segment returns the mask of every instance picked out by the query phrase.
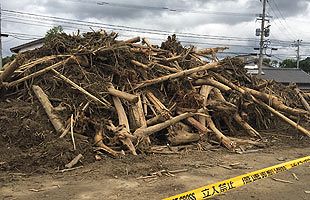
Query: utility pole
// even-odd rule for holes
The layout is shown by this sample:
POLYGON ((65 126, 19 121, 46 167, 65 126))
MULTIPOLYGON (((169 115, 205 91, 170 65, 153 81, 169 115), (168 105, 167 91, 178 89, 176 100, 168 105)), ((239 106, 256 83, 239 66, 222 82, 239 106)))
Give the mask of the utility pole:
POLYGON ((0 70, 3 66, 2 59, 2 37, 7 37, 10 35, 6 34, 2 34, 2 31, 1 26, 2 26, 1 22, 2 12, 1 13, 2 9, 1 4, 0 5, 0 70))
POLYGON ((294 44, 297 48, 296 53, 297 51, 297 67, 299 70, 300 66, 300 47, 302 40, 299 40, 298 38, 298 40, 294 42, 294 44))
POLYGON ((262 74, 263 55, 264 45, 265 28, 266 14, 266 6, 267 0, 260 0, 263 1, 263 9, 261 26, 260 35, 260 50, 259 55, 258 72, 258 73, 259 78, 262 74))

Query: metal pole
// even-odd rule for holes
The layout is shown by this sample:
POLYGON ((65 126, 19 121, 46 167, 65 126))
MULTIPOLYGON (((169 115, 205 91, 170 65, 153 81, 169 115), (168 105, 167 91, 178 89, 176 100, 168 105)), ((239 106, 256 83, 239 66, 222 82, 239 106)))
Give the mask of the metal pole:
POLYGON ((262 74, 263 56, 264 40, 265 26, 266 10, 266 4, 267 0, 263 0, 263 7, 262 20, 261 27, 260 48, 259 58, 258 69, 258 76, 260 77, 262 74))

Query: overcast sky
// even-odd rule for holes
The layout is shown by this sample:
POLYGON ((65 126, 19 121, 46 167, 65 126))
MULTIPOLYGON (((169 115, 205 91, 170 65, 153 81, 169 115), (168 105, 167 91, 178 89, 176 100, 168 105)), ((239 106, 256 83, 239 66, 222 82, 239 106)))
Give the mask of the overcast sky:
MULTIPOLYGON (((230 46, 229 52, 254 53, 253 47, 258 47, 258 39, 255 35, 255 29, 260 27, 259 21, 255 20, 257 14, 262 13, 262 3, 258 0, 134 0, 107 0, 103 1, 89 0, 25 0, 21 1, 7 0, 1 0, 2 12, 2 33, 14 33, 13 37, 3 38, 3 45, 4 55, 9 55, 11 47, 27 42, 44 35, 48 29, 55 25, 62 25, 67 33, 71 33, 77 30, 86 31, 93 29, 97 30, 102 27, 119 32, 121 37, 144 36, 149 37, 153 43, 157 43, 166 37, 166 33, 156 31, 151 32, 140 28, 180 33, 190 33, 208 35, 201 38, 186 35, 180 38, 186 46, 191 42, 201 47, 230 46), (22 13, 31 13, 98 23, 94 25, 57 19, 47 19, 40 16, 26 15, 22 13)), ((301 38, 304 44, 301 48, 301 55, 310 57, 310 25, 310 0, 269 0, 267 7, 267 13, 273 17, 270 22, 271 36, 270 35, 271 45, 280 49, 272 54, 283 59, 286 55, 291 57, 296 54, 294 47, 290 47, 290 42, 301 38), (286 41, 279 44, 278 40, 286 41)))

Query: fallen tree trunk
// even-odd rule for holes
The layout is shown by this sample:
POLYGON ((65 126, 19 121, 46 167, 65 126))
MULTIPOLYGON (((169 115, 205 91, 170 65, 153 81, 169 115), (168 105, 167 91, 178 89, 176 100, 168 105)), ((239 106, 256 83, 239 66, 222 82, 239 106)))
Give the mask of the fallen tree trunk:
POLYGON ((124 125, 127 130, 129 131, 130 129, 128 119, 125 111, 119 98, 117 97, 112 97, 114 104, 115 108, 117 112, 119 123, 119 125, 124 125))
POLYGON ((182 71, 172 74, 157 78, 149 80, 147 80, 138 85, 135 89, 141 88, 156 84, 169 80, 171 80, 182 77, 187 76, 191 74, 206 70, 216 68, 220 66, 218 62, 213 62, 215 63, 209 63, 205 65, 198 67, 182 71))
POLYGON ((150 102, 154 105, 156 109, 160 114, 161 115, 166 119, 170 119, 172 117, 170 113, 169 112, 169 111, 161 102, 152 92, 148 91, 147 93, 146 91, 146 95, 150 102))
POLYGON ((0 89, 4 81, 6 81, 14 72, 19 66, 17 60, 18 60, 17 58, 13 60, 8 67, 6 67, 4 71, 0 74, 0 89))
MULTIPOLYGON (((293 121, 271 107, 269 106, 265 103, 259 100, 254 97, 253 98, 254 94, 252 97, 252 98, 254 101, 256 103, 260 105, 264 108, 268 110, 285 122, 297 129, 301 132, 309 136, 310 136, 310 134, 308 130, 297 124, 293 121)), ((245 90, 228 81, 228 80, 221 76, 217 75, 216 77, 219 77, 220 81, 222 81, 222 83, 226 84, 231 88, 235 90, 241 92, 239 93, 245 94, 245 90)), ((219 87, 218 89, 220 89, 219 87)))
POLYGON ((126 92, 120 91, 114 88, 113 85, 109 85, 107 89, 110 95, 124 99, 130 102, 131 103, 137 103, 139 99, 138 100, 138 96, 131 94, 130 94, 126 92))
POLYGON ((212 133, 212 131, 208 129, 205 125, 202 124, 194 118, 192 117, 190 117, 186 119, 188 122, 189 123, 198 130, 201 134, 202 135, 208 135, 211 131, 212 133))
POLYGON ((296 88, 293 90, 295 90, 299 97, 301 101, 301 102, 307 111, 310 112, 310 106, 308 102, 304 97, 302 93, 299 89, 300 88, 296 88))
POLYGON ((209 85, 217 88, 221 90, 222 91, 226 92, 231 90, 231 88, 224 84, 222 84, 222 83, 210 78, 207 78, 203 79, 199 79, 194 81, 193 84, 193 85, 197 86, 202 85, 209 85))
POLYGON ((233 117, 236 122, 251 136, 256 137, 262 138, 260 134, 251 126, 244 120, 242 118, 237 112, 233 117))
MULTIPOLYGON (((207 107, 208 97, 212 89, 212 87, 211 86, 203 85, 202 84, 200 91, 200 93, 203 97, 203 108, 205 109, 207 107)), ((204 116, 199 116, 199 122, 204 126, 206 126, 206 117, 204 116)))
POLYGON ((44 109, 48 117, 55 129, 57 133, 58 133, 62 134, 65 130, 65 128, 60 117, 54 112, 54 109, 46 94, 44 92, 39 86, 33 85, 32 88, 34 92, 44 109))
MULTIPOLYGON (((178 136, 178 134, 180 134, 187 137, 184 138, 184 142, 188 140, 188 136, 192 134, 188 132, 189 128, 184 124, 181 122, 179 122, 170 127, 168 127, 168 134, 169 132, 168 140, 171 142, 173 142, 174 138, 175 137, 179 138, 176 140, 181 141, 182 136, 178 136), (187 132, 186 134, 184 133, 187 132)), ((164 104, 160 103, 162 102, 151 92, 149 90, 146 94, 149 99, 153 104, 160 114, 164 119, 168 120, 172 118, 172 116, 170 113, 169 109, 166 108, 164 104)))
POLYGON ((165 122, 152 126, 145 128, 141 128, 137 129, 134 133, 134 137, 135 136, 139 138, 143 138, 147 136, 149 136, 170 126, 175 124, 180 121, 192 116, 196 114, 190 113, 184 113, 182 114, 177 116, 165 121, 165 122))
POLYGON ((178 130, 178 134, 172 137, 169 137, 170 144, 173 146, 182 145, 199 141, 200 139, 200 138, 199 134, 191 133, 188 132, 183 130, 178 130))
POLYGON ((137 155, 136 150, 131 140, 128 136, 129 134, 130 136, 130 129, 128 119, 125 111, 119 98, 117 97, 112 97, 118 116, 119 121, 119 125, 124 126, 124 128, 123 128, 116 133, 119 139, 130 151, 133 155, 137 155))
POLYGON ((132 129, 137 129, 141 127, 146 127, 147 125, 147 121, 146 121, 143 109, 142 101, 141 100, 140 95, 136 97, 138 97, 138 101, 130 107, 132 115, 132 123, 133 125, 132 129))
POLYGON ((126 43, 135 43, 140 42, 141 38, 140 40, 140 36, 139 38, 138 36, 124 41, 126 43))
POLYGON ((211 116, 209 116, 205 119, 207 119, 208 127, 213 131, 217 138, 221 143, 222 144, 228 149, 234 151, 234 150, 236 146, 237 145, 233 142, 220 131, 215 125, 212 119, 211 120, 211 116))

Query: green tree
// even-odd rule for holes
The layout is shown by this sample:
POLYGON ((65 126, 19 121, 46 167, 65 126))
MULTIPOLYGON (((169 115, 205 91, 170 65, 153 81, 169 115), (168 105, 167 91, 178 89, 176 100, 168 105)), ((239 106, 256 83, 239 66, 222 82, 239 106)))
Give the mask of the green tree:
POLYGON ((59 34, 65 33, 64 32, 62 26, 58 25, 60 26, 55 26, 49 30, 47 32, 45 36, 45 39, 48 41, 52 40, 53 38, 59 34))
POLYGON ((271 59, 269 58, 264 58, 263 61, 264 64, 271 65, 271 59))
POLYGON ((276 60, 272 60, 271 63, 272 66, 274 67, 278 67, 279 62, 276 60))
POLYGON ((280 67, 283 68, 296 68, 297 67, 296 60, 292 59, 287 59, 283 60, 280 64, 280 67))
POLYGON ((14 60, 16 56, 16 54, 12 54, 14 55, 4 57, 2 61, 3 62, 3 66, 8 63, 14 60))
POLYGON ((308 73, 310 73, 310 57, 308 57, 305 59, 300 61, 300 68, 304 71, 308 73))

